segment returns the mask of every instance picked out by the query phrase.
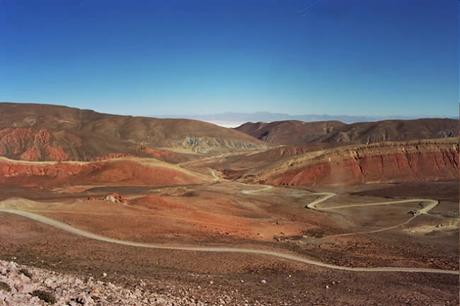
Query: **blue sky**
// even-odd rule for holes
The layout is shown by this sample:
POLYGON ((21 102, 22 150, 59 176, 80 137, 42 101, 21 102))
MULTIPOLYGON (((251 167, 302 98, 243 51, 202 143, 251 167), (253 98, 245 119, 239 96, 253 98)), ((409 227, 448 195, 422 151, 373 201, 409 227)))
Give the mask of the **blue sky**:
POLYGON ((458 1, 454 0, 230 0, 159 0, 155 1, 77 0, 0 0, 0 101, 23 101, 61 104, 113 113, 134 114, 195 114, 263 111, 302 114, 453 116, 457 114, 458 90, 458 1))

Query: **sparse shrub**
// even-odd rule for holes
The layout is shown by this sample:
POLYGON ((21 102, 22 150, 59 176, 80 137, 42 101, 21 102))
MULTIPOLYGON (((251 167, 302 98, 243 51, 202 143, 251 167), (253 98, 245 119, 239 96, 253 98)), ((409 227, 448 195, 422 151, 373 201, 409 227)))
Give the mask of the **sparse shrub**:
POLYGON ((9 292, 11 291, 11 288, 7 283, 0 281, 0 291, 4 291, 9 292))
POLYGON ((56 299, 54 295, 50 292, 49 292, 42 290, 36 290, 32 292, 32 296, 36 296, 37 297, 41 300, 44 301, 49 304, 55 304, 57 300, 56 299))
POLYGON ((27 269, 23 268, 19 270, 19 274, 20 273, 31 279, 32 277, 32 275, 27 269))
POLYGON ((187 191, 183 193, 182 196, 187 197, 193 197, 199 195, 194 191, 187 191))

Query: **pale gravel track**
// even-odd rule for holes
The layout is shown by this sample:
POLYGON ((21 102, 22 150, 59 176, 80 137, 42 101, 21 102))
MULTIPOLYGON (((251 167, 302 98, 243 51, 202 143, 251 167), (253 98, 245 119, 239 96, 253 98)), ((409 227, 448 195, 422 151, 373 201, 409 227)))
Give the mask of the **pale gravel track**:
POLYGON ((267 185, 262 188, 253 190, 243 190, 240 192, 247 195, 248 194, 252 194, 265 191, 271 190, 273 187, 269 185, 267 185))
POLYGON ((298 255, 283 252, 258 249, 233 247, 207 246, 170 245, 155 243, 145 243, 115 239, 103 236, 83 230, 53 219, 27 211, 14 209, 2 208, 0 212, 17 215, 45 224, 75 235, 103 242, 129 246, 155 249, 168 250, 220 253, 232 253, 262 255, 269 256, 292 261, 299 262, 323 268, 343 271, 356 272, 393 272, 416 273, 448 274, 458 276, 460 271, 426 268, 392 267, 353 267, 334 265, 311 259, 298 255))
POLYGON ((328 211, 338 209, 358 207, 368 207, 377 206, 392 205, 412 203, 426 203, 426 205, 422 205, 420 209, 414 211, 414 215, 407 220, 401 223, 394 225, 373 230, 347 233, 326 236, 326 238, 342 237, 347 236, 377 233, 392 230, 398 228, 407 224, 414 220, 418 216, 424 214, 428 214, 430 210, 437 206, 439 203, 439 201, 431 199, 410 199, 398 200, 386 201, 370 203, 354 204, 334 206, 328 207, 318 207, 318 204, 322 203, 335 196, 335 193, 327 192, 320 193, 314 193, 311 195, 316 195, 321 197, 306 205, 307 208, 320 211, 328 211))

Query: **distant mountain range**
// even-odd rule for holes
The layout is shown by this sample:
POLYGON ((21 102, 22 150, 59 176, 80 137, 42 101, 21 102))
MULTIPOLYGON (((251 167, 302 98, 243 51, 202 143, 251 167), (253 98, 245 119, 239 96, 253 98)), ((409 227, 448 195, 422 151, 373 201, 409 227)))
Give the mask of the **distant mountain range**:
POLYGON ((340 121, 345 123, 366 122, 393 119, 415 119, 415 116, 362 116, 340 115, 315 114, 293 115, 282 113, 260 112, 249 113, 229 112, 220 113, 203 115, 168 115, 162 116, 154 115, 154 117, 169 118, 183 118, 192 119, 209 122, 222 126, 229 127, 237 127, 248 122, 268 122, 292 120, 304 121, 308 122, 317 121, 340 121))
POLYGON ((236 128, 236 130, 250 135, 271 145, 295 145, 318 144, 338 145, 339 144, 366 144, 387 141, 402 141, 422 139, 455 137, 459 135, 459 124, 457 119, 439 118, 433 118, 431 119, 391 120, 384 120, 369 122, 360 122, 347 124, 339 121, 324 121, 308 122, 293 120, 264 123, 259 122, 255 123, 246 123, 236 128))
MULTIPOLYGON (((247 114, 230 113, 195 119, 207 120, 242 120, 246 123, 234 129, 219 126, 201 121, 184 119, 164 119, 106 114, 93 111, 55 105, 0 102, 0 156, 16 159, 29 160, 96 160, 114 156, 127 156, 152 157, 173 162, 185 161, 197 154, 205 154, 224 153, 257 149, 264 149, 272 145, 301 145, 334 146, 348 144, 367 144, 384 141, 401 141, 421 139, 453 137, 458 135, 458 120, 446 119, 391 120, 354 123, 350 124, 342 122, 350 119, 358 120, 358 117, 341 117, 341 121, 335 120, 308 122, 297 120, 273 121, 279 118, 280 114, 261 113, 247 114), (253 123, 245 121, 263 121, 272 121, 268 123, 259 122, 253 123)), ((324 119, 317 116, 304 116, 304 120, 324 119)))

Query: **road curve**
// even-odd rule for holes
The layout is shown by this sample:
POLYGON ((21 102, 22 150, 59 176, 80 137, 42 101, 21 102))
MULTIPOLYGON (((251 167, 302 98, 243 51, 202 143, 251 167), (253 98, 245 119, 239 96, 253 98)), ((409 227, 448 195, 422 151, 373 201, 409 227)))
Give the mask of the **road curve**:
POLYGON ((419 209, 414 212, 415 215, 426 214, 432 209, 440 203, 436 200, 430 199, 411 199, 397 200, 368 203, 356 204, 344 205, 328 207, 318 207, 318 203, 319 204, 337 195, 335 193, 327 192, 321 193, 314 193, 311 195, 322 196, 306 205, 307 208, 324 211, 344 208, 361 207, 380 206, 387 205, 391 205, 413 203, 427 203, 419 209))
POLYGON ((418 216, 424 214, 428 214, 430 210, 437 206, 439 203, 439 201, 431 199, 413 199, 397 200, 368 203, 357 204, 343 205, 328 207, 318 207, 318 204, 322 203, 337 195, 335 194, 336 193, 327 192, 315 193, 311 195, 316 195, 321 197, 306 205, 306 209, 307 208, 320 211, 328 211, 338 209, 356 207, 365 207, 376 206, 391 205, 413 203, 425 203, 425 205, 421 205, 421 207, 417 210, 412 211, 413 213, 412 217, 401 223, 394 225, 373 230, 347 233, 325 236, 328 238, 341 237, 355 235, 366 234, 370 234, 382 232, 398 228, 407 224, 414 220, 418 216))
POLYGON ((416 273, 425 273, 459 275, 459 271, 425 268, 391 267, 353 267, 334 265, 314 260, 298 255, 286 253, 279 251, 274 251, 248 248, 228 247, 223 247, 175 245, 170 245, 155 243, 145 243, 121 240, 111 238, 103 236, 83 230, 53 219, 26 211, 14 209, 2 208, 0 212, 18 215, 44 224, 49 225, 69 233, 98 241, 128 246, 156 249, 172 250, 191 251, 221 253, 233 253, 263 255, 303 263, 329 269, 354 272, 393 272, 416 273))

